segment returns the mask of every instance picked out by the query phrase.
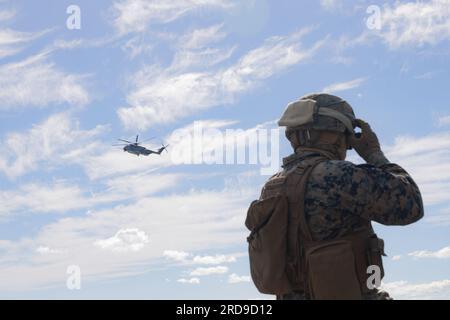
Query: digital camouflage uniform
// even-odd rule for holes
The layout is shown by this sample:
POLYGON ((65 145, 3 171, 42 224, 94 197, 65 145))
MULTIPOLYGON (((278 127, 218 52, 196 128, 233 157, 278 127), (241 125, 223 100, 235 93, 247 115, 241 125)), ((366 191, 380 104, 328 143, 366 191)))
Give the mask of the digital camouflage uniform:
MULTIPOLYGON (((315 240, 323 240, 340 237, 358 228, 361 218, 387 225, 407 225, 420 219, 423 215, 423 210, 420 192, 416 184, 407 172, 397 164, 386 163, 378 167, 370 164, 356 165, 348 161, 330 160, 321 163, 313 171, 308 181, 305 197, 305 208, 306 218, 315 240)), ((315 156, 313 152, 301 152, 284 159, 284 168, 288 168, 297 164, 307 157, 315 156)))

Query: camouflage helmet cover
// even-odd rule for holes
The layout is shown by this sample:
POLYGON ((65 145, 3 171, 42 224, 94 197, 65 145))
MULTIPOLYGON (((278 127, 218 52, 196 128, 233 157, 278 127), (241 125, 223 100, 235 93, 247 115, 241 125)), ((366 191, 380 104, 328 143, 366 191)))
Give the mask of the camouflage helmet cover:
POLYGON ((339 97, 333 95, 322 93, 317 94, 311 94, 304 96, 297 101, 288 104, 287 108, 278 122, 279 126, 286 126, 288 130, 297 129, 311 129, 344 132, 346 131, 353 132, 355 115, 351 106, 344 100, 339 97))

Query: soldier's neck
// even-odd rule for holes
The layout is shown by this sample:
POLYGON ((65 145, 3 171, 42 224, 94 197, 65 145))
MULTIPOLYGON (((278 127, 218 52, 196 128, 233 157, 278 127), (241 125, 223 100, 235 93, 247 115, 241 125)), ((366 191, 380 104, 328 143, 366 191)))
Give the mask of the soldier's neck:
POLYGON ((325 147, 321 148, 307 147, 299 146, 295 151, 296 154, 301 154, 307 152, 315 152, 319 153, 327 158, 331 160, 341 160, 338 152, 329 148, 324 149, 326 148, 325 147))

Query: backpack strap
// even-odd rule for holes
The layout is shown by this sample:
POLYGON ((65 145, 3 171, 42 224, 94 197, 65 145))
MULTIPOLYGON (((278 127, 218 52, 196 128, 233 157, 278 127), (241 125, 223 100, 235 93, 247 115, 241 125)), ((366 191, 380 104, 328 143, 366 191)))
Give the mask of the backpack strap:
MULTIPOLYGON (((291 213, 299 228, 304 239, 308 241, 314 241, 306 220, 305 209, 305 195, 308 179, 311 173, 317 165, 324 161, 329 160, 326 158, 318 157, 311 160, 313 161, 306 161, 295 168, 289 177, 286 187, 286 194, 289 200, 291 213)), ((295 235, 298 236, 298 230, 295 235)))
POLYGON ((321 157, 315 157, 301 162, 300 164, 287 172, 286 177, 286 181, 284 185, 289 207, 288 239, 287 244, 287 273, 294 289, 304 289, 307 285, 304 278, 304 268, 302 256, 303 246, 303 240, 308 241, 312 241, 312 236, 305 217, 304 210, 305 191, 308 178, 315 166, 328 159, 321 157))

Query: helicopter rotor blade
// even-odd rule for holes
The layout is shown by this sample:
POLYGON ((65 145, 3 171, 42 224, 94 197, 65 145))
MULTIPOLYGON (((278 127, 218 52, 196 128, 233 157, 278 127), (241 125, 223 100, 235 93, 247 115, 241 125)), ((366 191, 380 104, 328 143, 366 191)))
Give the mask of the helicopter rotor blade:
POLYGON ((139 141, 140 144, 144 142, 145 142, 155 139, 155 137, 153 137, 146 139, 141 141, 140 143, 139 141))
POLYGON ((125 142, 129 144, 133 143, 132 142, 122 139, 117 139, 117 140, 125 142))
POLYGON ((136 135, 136 139, 135 143, 137 144, 138 143, 138 139, 139 135, 136 135))

